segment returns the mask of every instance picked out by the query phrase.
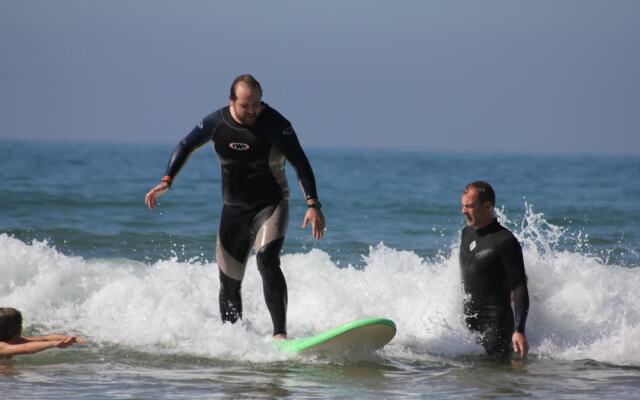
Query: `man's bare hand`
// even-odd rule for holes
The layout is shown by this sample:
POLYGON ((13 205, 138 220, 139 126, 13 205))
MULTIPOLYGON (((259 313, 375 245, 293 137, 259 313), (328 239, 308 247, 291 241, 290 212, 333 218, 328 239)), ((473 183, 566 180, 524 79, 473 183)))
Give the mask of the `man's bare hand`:
POLYGON ((312 231, 312 235, 315 239, 319 240, 323 238, 325 227, 325 220, 323 214, 319 209, 310 207, 305 214, 303 222, 302 228, 306 228, 309 222, 311 223, 312 231))
POLYGON ((145 204, 151 209, 157 207, 157 198, 164 194, 169 189, 169 184, 163 181, 158 184, 147 193, 145 197, 145 204))
POLYGON ((523 333, 514 332, 512 336, 512 343, 514 352, 520 355, 521 358, 524 358, 527 354, 529 350, 529 346, 526 337, 523 333))

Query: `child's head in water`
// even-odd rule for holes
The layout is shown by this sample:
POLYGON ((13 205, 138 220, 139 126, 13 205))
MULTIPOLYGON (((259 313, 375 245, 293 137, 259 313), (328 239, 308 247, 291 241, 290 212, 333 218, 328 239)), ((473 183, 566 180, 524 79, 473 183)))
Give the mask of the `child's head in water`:
POLYGON ((11 341, 17 339, 21 336, 22 332, 22 314, 17 310, 13 308, 8 308, 0 307, 0 341, 11 341))

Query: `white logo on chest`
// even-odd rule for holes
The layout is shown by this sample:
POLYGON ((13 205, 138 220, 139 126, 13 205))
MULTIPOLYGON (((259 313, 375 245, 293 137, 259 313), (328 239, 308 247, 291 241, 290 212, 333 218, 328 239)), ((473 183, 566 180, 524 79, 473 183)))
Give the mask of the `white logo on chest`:
POLYGON ((475 249, 476 245, 476 241, 474 239, 473 243, 472 241, 469 247, 470 251, 473 251, 475 249))
POLYGON ((249 149, 250 147, 249 145, 245 143, 234 142, 229 144, 229 147, 233 150, 241 151, 245 151, 249 149))

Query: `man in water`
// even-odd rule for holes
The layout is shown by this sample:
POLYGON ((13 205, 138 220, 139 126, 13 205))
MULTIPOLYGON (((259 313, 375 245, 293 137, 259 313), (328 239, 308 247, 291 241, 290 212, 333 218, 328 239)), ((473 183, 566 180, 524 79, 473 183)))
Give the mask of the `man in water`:
POLYGON ((212 142, 221 165, 223 204, 216 247, 216 253, 220 282, 219 303, 222 321, 234 323, 242 317, 241 285, 252 244, 255 248, 258 268, 262 277, 264 295, 274 328, 273 334, 275 338, 286 338, 287 288, 285 278, 281 270, 279 257, 283 244, 288 222, 288 202, 289 192, 285 171, 285 159, 290 162, 296 171, 308 207, 303 220, 303 229, 310 223, 313 237, 320 240, 323 236, 325 223, 317 193, 313 171, 290 122, 274 109, 262 101, 262 90, 258 81, 251 75, 241 75, 234 80, 231 86, 228 106, 221 108, 204 118, 177 146, 173 153, 161 182, 147 193, 145 202, 149 208, 156 207, 156 198, 166 192, 191 153, 208 142, 212 142))
POLYGON ((465 217, 467 225, 462 231, 460 251, 460 264, 464 291, 469 295, 464 305, 467 325, 470 329, 481 333, 481 342, 488 354, 493 357, 503 358, 510 357, 513 350, 523 358, 527 353, 529 348, 525 332, 525 327, 529 305, 529 299, 523 257, 520 245, 511 232, 499 224, 494 214, 495 196, 493 189, 487 182, 477 181, 466 185, 462 195, 462 213, 465 217), (512 293, 514 302, 515 316, 511 306, 512 293))

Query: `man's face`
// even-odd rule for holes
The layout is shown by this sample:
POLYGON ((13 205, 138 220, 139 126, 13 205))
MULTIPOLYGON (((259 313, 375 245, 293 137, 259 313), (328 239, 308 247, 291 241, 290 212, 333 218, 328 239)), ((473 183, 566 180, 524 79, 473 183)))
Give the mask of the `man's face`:
POLYGON ((230 100, 230 106, 237 121, 244 125, 253 125, 259 116, 261 111, 261 91, 240 82, 235 88, 236 100, 230 100))
POLYGON ((467 225, 475 229, 483 228, 493 221, 493 208, 490 201, 486 201, 481 204, 478 198, 478 191, 474 188, 470 188, 467 192, 462 194, 462 206, 461 213, 465 216, 467 225))

